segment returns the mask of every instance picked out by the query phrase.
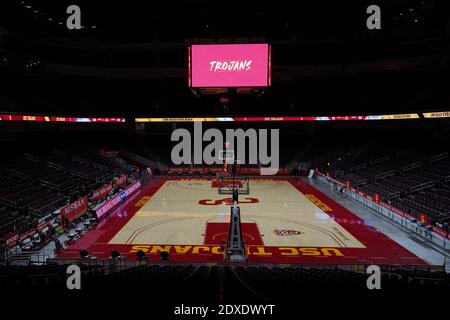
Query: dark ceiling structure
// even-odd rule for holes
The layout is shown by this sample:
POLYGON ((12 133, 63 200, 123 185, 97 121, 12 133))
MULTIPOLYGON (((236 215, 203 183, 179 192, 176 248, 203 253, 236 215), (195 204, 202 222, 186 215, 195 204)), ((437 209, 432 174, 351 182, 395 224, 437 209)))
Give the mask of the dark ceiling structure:
POLYGON ((75 114, 101 114, 119 116, 175 116, 237 114, 260 115, 376 113, 447 109, 450 102, 450 69, 450 6, 447 0, 401 0, 378 1, 354 0, 344 1, 318 0, 295 3, 289 1, 266 4, 261 2, 220 2, 206 1, 154 2, 129 1, 118 3, 103 1, 64 1, 2 0, 0 6, 0 111, 75 114), (187 46, 193 43, 255 43, 266 42, 272 45, 273 86, 260 95, 242 95, 232 92, 224 100, 217 96, 197 96, 187 86, 187 46), (382 30, 367 30, 367 6, 376 3, 382 10, 382 30), (67 30, 67 6, 77 4, 81 10, 82 30, 67 30))

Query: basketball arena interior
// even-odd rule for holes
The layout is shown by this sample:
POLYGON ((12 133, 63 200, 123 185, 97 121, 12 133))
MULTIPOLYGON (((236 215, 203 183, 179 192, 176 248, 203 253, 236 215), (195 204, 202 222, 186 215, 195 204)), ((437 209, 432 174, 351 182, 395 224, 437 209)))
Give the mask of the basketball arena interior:
POLYGON ((97 307, 128 309, 124 301, 96 304, 100 298, 140 296, 142 310, 164 314, 156 319, 249 318, 286 319, 307 308, 306 301, 327 307, 334 302, 344 314, 360 314, 352 308, 355 299, 374 299, 406 309, 446 308, 438 299, 450 298, 450 6, 447 0, 321 1, 275 3, 194 1, 176 2, 141 2, 1 0, 0 9, 0 286, 9 299, 27 303, 46 297, 63 298, 66 306, 82 296, 97 307))

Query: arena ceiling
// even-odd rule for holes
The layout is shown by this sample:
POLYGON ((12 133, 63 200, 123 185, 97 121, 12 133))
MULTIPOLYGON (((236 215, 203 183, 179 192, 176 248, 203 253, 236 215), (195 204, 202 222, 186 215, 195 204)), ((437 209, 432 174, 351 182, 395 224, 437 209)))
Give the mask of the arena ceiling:
POLYGON ((445 84, 449 82, 450 42, 449 2, 444 0, 399 0, 377 1, 383 8, 383 30, 369 32, 365 26, 366 8, 373 1, 359 0, 342 1, 320 0, 293 4, 289 1, 266 4, 259 2, 216 2, 210 1, 140 2, 76 1, 82 11, 82 30, 68 30, 65 25, 67 17, 66 9, 73 1, 2 0, 0 4, 0 72, 2 109, 22 111, 57 111, 63 109, 67 113, 101 113, 165 116, 205 114, 299 114, 379 112, 448 108, 450 97, 445 84), (273 86, 259 97, 238 95, 232 92, 226 106, 213 96, 196 97, 188 88, 186 79, 187 45, 193 42, 269 42, 273 47, 273 86))

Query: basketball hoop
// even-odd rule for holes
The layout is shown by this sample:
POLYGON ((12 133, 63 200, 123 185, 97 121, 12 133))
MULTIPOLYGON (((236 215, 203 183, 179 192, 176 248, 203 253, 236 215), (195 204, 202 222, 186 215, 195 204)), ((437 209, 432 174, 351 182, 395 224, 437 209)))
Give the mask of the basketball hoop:
POLYGON ((242 194, 246 195, 250 194, 249 185, 249 178, 247 177, 238 177, 222 176, 218 175, 218 182, 217 180, 218 192, 219 194, 228 195, 232 195, 234 190, 238 190, 238 194, 242 194))
POLYGON ((229 164, 233 164, 235 159, 234 154, 234 150, 230 150, 226 149, 224 150, 220 150, 219 153, 219 160, 224 161, 224 163, 229 164))

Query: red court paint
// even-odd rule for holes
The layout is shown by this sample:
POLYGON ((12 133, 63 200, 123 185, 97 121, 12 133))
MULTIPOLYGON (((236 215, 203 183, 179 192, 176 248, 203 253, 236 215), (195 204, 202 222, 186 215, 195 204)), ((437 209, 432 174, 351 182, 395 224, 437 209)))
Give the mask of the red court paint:
MULTIPOLYGON (((229 227, 229 223, 207 223, 204 243, 207 245, 220 245, 227 240, 228 236, 229 227)), ((244 240, 246 245, 264 245, 262 240, 256 223, 241 223, 242 227, 242 236, 244 240)))

